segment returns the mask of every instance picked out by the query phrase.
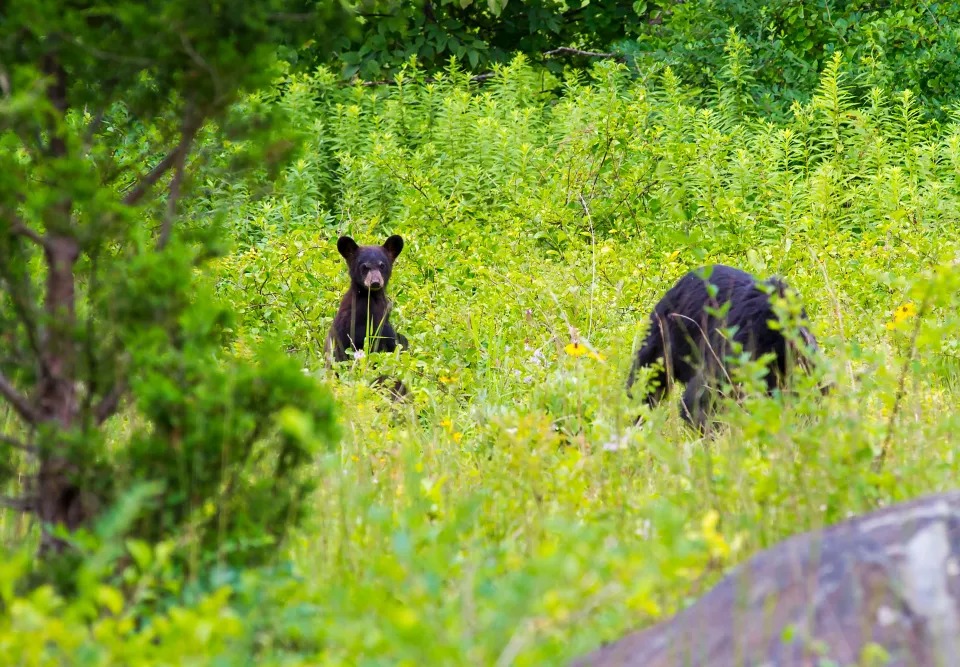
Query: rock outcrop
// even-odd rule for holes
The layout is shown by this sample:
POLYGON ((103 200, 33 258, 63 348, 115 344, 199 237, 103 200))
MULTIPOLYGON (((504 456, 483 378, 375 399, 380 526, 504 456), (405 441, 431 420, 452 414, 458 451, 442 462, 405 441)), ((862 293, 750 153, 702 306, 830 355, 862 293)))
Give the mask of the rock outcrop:
POLYGON ((732 572, 699 601, 665 622, 628 636, 574 662, 579 667, 815 667, 822 664, 849 665, 872 664, 887 667, 948 667, 960 665, 960 491, 930 496, 863 515, 822 530, 796 536, 757 554, 732 572))

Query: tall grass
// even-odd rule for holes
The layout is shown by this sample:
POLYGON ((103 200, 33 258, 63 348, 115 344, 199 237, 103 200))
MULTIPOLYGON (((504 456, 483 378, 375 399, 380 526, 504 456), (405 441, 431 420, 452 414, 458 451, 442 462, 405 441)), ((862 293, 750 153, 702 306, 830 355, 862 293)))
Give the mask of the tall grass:
MULTIPOLYGON (((339 400, 345 436, 339 454, 316 462, 322 488, 312 501, 312 519, 283 554, 279 571, 216 574, 235 596, 210 608, 242 622, 218 628, 229 636, 193 653, 199 662, 218 654, 228 664, 344 664, 555 664, 681 608, 708 588, 731 565, 787 536, 881 505, 957 484, 958 366, 960 127, 924 124, 910 94, 852 97, 839 60, 830 64, 810 105, 795 105, 789 122, 774 124, 740 116, 735 66, 715 108, 699 108, 669 69, 659 78, 632 82, 617 65, 601 64, 589 76, 550 80, 518 59, 481 88, 453 69, 434 83, 409 70, 395 86, 341 88, 326 70, 289 80, 279 100, 294 109, 310 140, 273 195, 257 202, 218 184, 194 216, 199 223, 212 207, 228 208, 236 224, 236 250, 214 267, 220 294, 240 310, 241 341, 273 338, 330 382, 339 400), (710 261, 728 263, 762 275, 780 274, 801 292, 838 390, 819 401, 809 385, 794 398, 752 397, 724 413, 726 425, 713 439, 697 439, 678 419, 675 396, 653 413, 625 396, 626 371, 655 299, 687 270, 710 261), (407 242, 391 281, 392 323, 412 341, 409 354, 368 356, 330 375, 322 367, 322 342, 348 279, 334 242, 341 232, 371 244, 399 232, 407 242), (369 385, 381 371, 403 377, 413 401, 396 406, 369 385), (649 419, 644 429, 630 426, 641 412, 649 419)), ((109 640, 76 624, 76 641, 104 655, 123 655, 141 630, 109 640)), ((189 594, 184 604, 203 621, 189 594)))

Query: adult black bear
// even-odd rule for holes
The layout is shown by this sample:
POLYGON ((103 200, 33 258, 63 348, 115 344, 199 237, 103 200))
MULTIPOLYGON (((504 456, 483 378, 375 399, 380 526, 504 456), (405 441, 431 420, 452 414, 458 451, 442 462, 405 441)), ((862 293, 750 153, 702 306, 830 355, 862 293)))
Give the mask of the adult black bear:
MULTIPOLYGON (((673 382, 680 382, 686 385, 682 400, 682 417, 702 432, 718 387, 729 377, 728 356, 738 342, 753 360, 772 352, 776 358, 770 365, 766 378, 768 392, 782 388, 797 364, 810 371, 813 365, 812 354, 818 351, 817 340, 803 323, 798 331, 803 347, 799 347, 785 337, 783 331, 770 328, 768 322, 777 320, 772 301, 773 295, 786 296, 789 289, 780 279, 773 278, 760 282, 749 273, 724 265, 697 268, 684 276, 659 300, 650 316, 650 331, 636 355, 627 382, 628 396, 639 369, 661 362, 651 379, 654 388, 647 395, 647 403, 653 408, 660 402, 673 382), (728 339, 720 330, 734 328, 734 334, 728 339), (729 306, 722 318, 717 317, 718 313, 729 301, 729 306)), ((806 312, 801 310, 801 323, 808 322, 806 312)))
MULTIPOLYGON (((389 321, 390 303, 385 294, 395 261, 403 249, 404 242, 399 235, 392 235, 381 245, 359 246, 352 238, 345 236, 339 238, 337 244, 340 253, 346 261, 351 282, 350 288, 344 296, 327 337, 325 346, 328 366, 348 359, 347 350, 364 350, 368 352, 394 352, 398 345, 406 349, 408 345, 407 339, 395 331, 389 321)), ((396 394, 405 395, 406 389, 398 380, 392 390, 396 394)), ((377 383, 382 383, 385 378, 378 378, 377 383)))

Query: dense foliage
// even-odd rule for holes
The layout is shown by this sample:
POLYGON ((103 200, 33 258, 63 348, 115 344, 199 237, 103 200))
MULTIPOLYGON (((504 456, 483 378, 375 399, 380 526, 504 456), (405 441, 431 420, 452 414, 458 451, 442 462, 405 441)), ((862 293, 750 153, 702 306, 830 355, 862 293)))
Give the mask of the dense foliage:
MULTIPOLYGON (((960 63, 956 57, 960 44, 960 5, 950 2, 798 0, 713 0, 709 2, 639 1, 561 3, 554 0, 451 0, 407 2, 381 0, 362 3, 358 29, 336 41, 342 76, 375 79, 391 78, 412 60, 430 72, 445 68, 452 57, 476 73, 487 73, 494 64, 506 64, 518 50, 555 73, 564 65, 589 66, 597 56, 617 57, 629 63, 636 77, 669 65, 685 83, 701 88, 709 96, 719 81, 734 75, 759 112, 783 115, 794 100, 809 101, 822 71, 834 53, 842 53, 861 92, 877 84, 892 92, 910 88, 932 114, 944 116, 955 104, 960 83, 960 63), (732 31, 740 41, 741 61, 733 72, 725 61, 732 31)), ((318 39, 300 51, 300 56, 316 61, 315 49, 327 43, 318 39)))
MULTIPOLYGON (((566 3, 553 0, 452 0, 405 2, 394 0, 376 0, 361 4, 359 29, 349 36, 342 36, 337 44, 344 75, 375 78, 393 73, 412 60, 428 69, 442 68, 452 56, 472 68, 484 71, 495 63, 505 63, 518 51, 535 57, 561 47, 581 46, 590 47, 603 46, 626 36, 635 35, 648 18, 648 11, 632 1, 566 3)), ((312 55, 308 47, 302 53, 312 55)))
POLYGON ((950 2, 913 2, 901 0, 880 3, 859 1, 807 0, 716 0, 707 3, 683 2, 672 4, 657 28, 637 34, 635 44, 623 44, 624 51, 635 52, 639 61, 671 65, 683 79, 710 91, 719 77, 736 75, 762 111, 783 114, 794 100, 809 100, 821 73, 834 54, 842 54, 849 66, 852 81, 861 93, 876 85, 892 92, 910 88, 930 113, 939 115, 956 104, 960 70, 956 55, 960 47, 960 6, 950 2), (741 64, 741 71, 733 72, 723 67, 731 30, 737 35, 747 56, 741 64))
MULTIPOLYGON (((808 104, 797 104, 782 123, 752 121, 740 113, 736 85, 719 89, 716 104, 703 107, 671 71, 641 83, 615 63, 546 83, 563 97, 543 95, 544 76, 519 57, 479 89, 464 72, 450 71, 431 84, 416 70, 395 87, 345 87, 326 69, 287 77, 273 99, 310 138, 269 195, 253 199, 271 180, 265 170, 243 184, 212 172, 182 213, 194 228, 218 211, 228 211, 235 247, 195 280, 238 311, 226 341, 234 358, 249 358, 266 345, 280 347, 311 375, 328 380, 342 413, 343 440, 336 456, 313 456, 310 474, 323 482, 306 503, 309 516, 269 571, 224 566, 187 579, 170 562, 171 540, 129 546, 127 559, 99 551, 83 570, 77 595, 61 600, 44 588, 17 595, 27 560, 11 557, 0 571, 0 653, 21 664, 201 664, 325 664, 554 664, 680 608, 746 555, 795 533, 883 504, 956 483, 960 264, 960 126, 927 124, 915 96, 875 90, 857 104, 845 62, 831 59, 808 104), (754 397, 725 413, 730 427, 711 442, 683 430, 672 400, 653 414, 625 397, 622 384, 649 307, 682 272, 710 260, 730 263, 766 276, 777 272, 800 289, 839 390, 821 402, 808 387, 792 400, 754 397), (334 375, 323 368, 321 344, 347 280, 334 241, 343 232, 370 243, 397 232, 408 242, 391 278, 392 323, 412 341, 410 353, 359 358, 334 375), (404 378, 412 402, 396 405, 370 384, 381 371, 404 378), (100 577, 104 564, 119 563, 120 583, 100 577), (628 426, 639 412, 650 418, 643 430, 628 426)), ((212 165, 229 164, 241 145, 218 148, 212 165)), ((7 542, 23 534, 23 526, 4 517, 7 542)), ((226 405, 237 395, 213 396, 226 405)), ((203 428, 222 428, 211 416, 203 428)))

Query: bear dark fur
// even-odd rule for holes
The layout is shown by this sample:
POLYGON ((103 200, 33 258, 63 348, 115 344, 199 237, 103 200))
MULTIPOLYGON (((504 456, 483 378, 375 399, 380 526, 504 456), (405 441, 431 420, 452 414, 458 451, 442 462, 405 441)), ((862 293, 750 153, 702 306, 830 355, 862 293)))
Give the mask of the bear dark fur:
MULTIPOLYGON (((386 294, 394 263, 403 248, 404 243, 400 235, 392 235, 381 245, 359 246, 352 238, 345 236, 339 238, 337 246, 347 265, 351 283, 335 316, 325 344, 328 365, 348 360, 347 349, 364 350, 369 353, 395 351, 398 345, 408 349, 407 339, 395 331, 389 320, 391 305, 386 294)), ((398 380, 390 391, 399 395, 406 394, 406 389, 398 380)), ((382 384, 385 378, 378 378, 378 384, 382 384)))
MULTIPOLYGON (((650 316, 650 331, 636 354, 627 383, 628 396, 639 369, 652 366, 659 361, 661 365, 650 380, 654 386, 646 398, 651 407, 658 405, 674 381, 686 385, 682 400, 682 417, 702 432, 718 386, 725 381, 729 370, 725 357, 733 352, 731 344, 720 332, 720 328, 737 327, 732 337, 753 360, 772 352, 777 359, 770 364, 766 380, 768 393, 782 387, 798 364, 808 370, 813 368, 812 354, 818 351, 817 341, 805 324, 797 332, 806 349, 800 349, 786 338, 781 331, 769 328, 768 321, 777 321, 772 302, 773 295, 785 296, 790 288, 776 277, 760 282, 749 273, 724 265, 697 268, 684 276, 659 301, 650 316), (722 320, 707 312, 707 308, 720 309, 728 301, 730 306, 722 320), (717 287, 715 297, 708 293, 707 282, 717 287)), ((801 314, 802 322, 809 322, 804 309, 801 314)))

